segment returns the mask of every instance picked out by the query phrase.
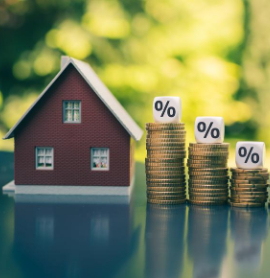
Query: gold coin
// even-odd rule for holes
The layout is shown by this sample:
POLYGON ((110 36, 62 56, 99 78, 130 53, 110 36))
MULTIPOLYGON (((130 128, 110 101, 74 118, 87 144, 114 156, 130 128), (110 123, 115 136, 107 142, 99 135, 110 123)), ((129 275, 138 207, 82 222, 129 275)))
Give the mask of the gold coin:
POLYGON ((170 176, 170 177, 174 176, 181 177, 185 176, 185 172, 183 171, 152 171, 148 170, 145 172, 147 176, 170 176))
POLYGON ((161 199, 182 199, 186 198, 186 196, 185 192, 154 192, 153 191, 151 192, 147 191, 147 196, 148 198, 161 199))
POLYGON ((248 173, 249 174, 254 174, 252 173, 256 174, 259 173, 259 174, 267 172, 268 174, 268 170, 267 168, 257 169, 246 169, 234 168, 230 168, 231 171, 236 174, 244 174, 248 173))
POLYGON ((145 158, 145 162, 148 163, 181 163, 181 164, 183 163, 183 159, 177 158, 163 159, 165 158, 145 158))
POLYGON ((267 197, 248 197, 242 196, 244 197, 236 196, 238 197, 234 196, 230 198, 231 201, 236 203, 239 202, 265 202, 267 201, 267 197))
POLYGON ((189 192, 190 197, 195 198, 195 197, 208 198, 224 198, 222 197, 227 198, 228 196, 228 192, 210 192, 212 193, 199 192, 191 191, 193 192, 189 192))
POLYGON ((178 149, 185 150, 185 143, 181 144, 182 143, 165 143, 167 144, 162 143, 158 144, 159 143, 146 143, 146 149, 161 149, 159 148, 164 149, 178 149))
POLYGON ((160 200, 152 199, 148 198, 147 201, 148 202, 153 204, 168 205, 184 204, 186 203, 186 199, 180 200, 160 200))
POLYGON ((228 158, 229 154, 228 152, 220 151, 197 151, 191 150, 189 147, 188 151, 189 149, 189 155, 194 156, 213 156, 224 157, 228 158))
POLYGON ((242 192, 267 192, 267 187, 250 188, 248 187, 235 187, 231 186, 230 189, 232 191, 241 193, 242 192))
POLYGON ((177 153, 173 154, 175 153, 168 154, 167 152, 166 154, 162 153, 148 153, 147 151, 148 158, 165 158, 163 159, 169 158, 167 159, 173 158, 178 159, 176 158, 185 159, 186 155, 185 153, 181 154, 177 153))
POLYGON ((151 136, 156 135, 177 135, 175 134, 180 135, 186 135, 186 133, 187 133, 185 129, 180 129, 176 130, 147 130, 147 135, 151 136))
POLYGON ((228 180, 226 179, 219 180, 211 179, 206 179, 208 180, 203 179, 199 180, 200 179, 195 180, 193 179, 189 179, 189 184, 196 185, 196 184, 201 185, 226 185, 228 184, 228 180))
POLYGON ((220 189, 224 189, 228 190, 228 185, 226 184, 215 185, 211 184, 190 184, 189 182, 189 189, 205 189, 209 190, 220 189))
POLYGON ((193 176, 189 179, 192 179, 194 181, 203 179, 204 180, 228 180, 229 177, 226 175, 219 176, 213 175, 206 176, 206 175, 204 176, 193 176))
POLYGON ((185 179, 185 175, 180 175, 182 174, 176 175, 176 174, 174 175, 170 174, 172 175, 166 174, 168 175, 164 174, 159 174, 161 175, 155 174, 156 175, 150 174, 146 174, 146 178, 147 180, 152 179, 174 179, 183 180, 185 179))
POLYGON ((172 177, 171 179, 165 178, 164 179, 160 178, 146 178, 147 185, 149 183, 147 182, 154 183, 179 183, 177 184, 184 183, 185 181, 185 179, 175 178, 173 179, 172 177))
POLYGON ((253 197, 251 198, 256 197, 258 198, 263 197, 267 197, 268 195, 268 193, 266 192, 246 192, 240 191, 242 192, 236 191, 231 190, 231 195, 232 197, 236 197, 237 199, 238 195, 240 197, 253 197))
POLYGON ((177 196, 178 195, 174 196, 166 196, 152 195, 148 196, 150 195, 147 195, 147 199, 163 200, 182 200, 186 199, 186 196, 185 195, 177 196))
POLYGON ((204 193, 206 194, 211 193, 209 194, 214 193, 212 194, 219 193, 228 193, 228 188, 195 188, 191 187, 190 186, 189 191, 190 194, 198 192, 199 193, 204 193))
POLYGON ((266 179, 256 178, 248 178, 250 179, 246 178, 248 179, 231 179, 232 183, 239 184, 257 184, 255 183, 261 184, 265 183, 266 185, 267 181, 266 179))
POLYGON ((189 171, 188 174, 189 172, 189 176, 190 178, 195 177, 199 177, 203 178, 205 176, 209 176, 213 177, 218 176, 228 176, 226 171, 212 172, 209 171, 205 172, 197 172, 189 171))
POLYGON ((181 129, 185 127, 185 124, 183 123, 146 123, 145 126, 146 129, 149 130, 155 130, 172 129, 181 129))
POLYGON ((213 168, 215 169, 211 168, 195 169, 190 169, 188 170, 195 173, 199 173, 212 172, 210 173, 224 172, 228 173, 228 168, 224 167, 223 168, 221 167, 219 168, 213 168))
POLYGON ((269 179, 269 175, 268 174, 266 175, 258 175, 254 176, 250 175, 232 175, 231 178, 234 179, 240 180, 253 179, 267 180, 266 181, 269 179))
POLYGON ((254 184, 239 184, 231 182, 231 186, 237 188, 256 188, 258 189, 263 188, 267 189, 268 185, 269 184, 258 184, 260 183, 254 184))
POLYGON ((207 201, 199 201, 189 200, 188 202, 192 205, 207 206, 214 206, 223 205, 227 204, 227 200, 217 201, 212 202, 210 201, 211 202, 207 201))
POLYGON ((170 138, 146 138, 146 142, 147 144, 151 144, 168 143, 176 143, 185 144, 186 139, 185 141, 186 136, 182 136, 184 137, 170 138))
POLYGON ((217 165, 211 164, 193 164, 187 163, 187 166, 188 168, 193 170, 198 169, 210 168, 215 169, 222 167, 226 168, 225 167, 228 165, 224 164, 223 165, 219 164, 215 164, 217 165))
POLYGON ((195 196, 191 195, 193 196, 189 196, 189 200, 194 201, 198 201, 213 202, 223 201, 227 201, 228 197, 229 196, 217 196, 213 197, 199 196, 195 196))
POLYGON ((265 205, 265 203, 253 203, 247 202, 239 203, 235 203, 231 201, 229 201, 229 204, 233 207, 249 208, 250 207, 264 207, 265 205))
POLYGON ((186 191, 186 187, 184 186, 182 187, 149 187, 147 188, 148 192, 153 192, 151 191, 156 192, 154 191, 161 192, 184 192, 186 191))
POLYGON ((147 172, 151 171, 166 172, 170 171, 173 172, 181 172, 185 173, 185 167, 179 167, 181 166, 176 167, 172 167, 166 166, 168 167, 152 166, 145 166, 145 168, 147 172))
MULTIPOLYGON (((188 156, 187 162, 191 164, 206 164, 213 165, 217 165, 221 164, 219 165, 227 164, 227 159, 225 160, 217 160, 203 159, 199 160, 191 159, 188 156)), ((228 168, 226 167, 225 167, 223 168, 228 168)))
POLYGON ((161 188, 166 187, 177 188, 181 187, 186 188, 186 184, 185 182, 179 183, 181 182, 175 183, 167 183, 151 182, 147 182, 147 188, 157 187, 161 188))
POLYGON ((227 157, 213 156, 196 155, 191 155, 189 154, 188 158, 192 161, 197 161, 197 160, 199 161, 204 160, 209 161, 213 162, 212 161, 216 162, 217 161, 221 161, 223 162, 228 160, 228 158, 227 157))
POLYGON ((180 148, 174 147, 153 147, 151 146, 146 148, 147 152, 151 152, 164 153, 164 152, 167 153, 167 152, 172 153, 186 153, 185 148, 178 147, 180 148))
POLYGON ((198 143, 192 142, 188 144, 190 145, 189 146, 193 148, 206 149, 204 148, 208 149, 207 148, 213 149, 217 148, 218 149, 222 148, 229 149, 229 145, 231 144, 227 143, 198 143))
POLYGON ((146 137, 147 140, 162 140, 164 139, 169 140, 174 139, 181 140, 185 140, 186 138, 186 133, 182 132, 184 133, 171 133, 173 134, 167 133, 163 133, 147 134, 146 137))

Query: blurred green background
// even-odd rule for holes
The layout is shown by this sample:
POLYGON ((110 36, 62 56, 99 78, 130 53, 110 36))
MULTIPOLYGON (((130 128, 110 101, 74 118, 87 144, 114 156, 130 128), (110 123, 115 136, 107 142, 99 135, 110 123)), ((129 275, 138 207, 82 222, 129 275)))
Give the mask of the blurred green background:
MULTIPOLYGON (((67 55, 89 62, 104 82, 139 124, 144 127, 145 122, 152 122, 152 101, 155 96, 166 95, 181 96, 183 106, 182 121, 187 124, 188 141, 194 141, 194 123, 196 116, 223 116, 226 124, 226 141, 232 143, 232 151, 237 140, 261 140, 270 143, 270 112, 268 108, 270 97, 270 42, 268 31, 270 20, 270 2, 265 0, 248 1, 234 0, 147 0, 143 1, 133 0, 71 0, 1 0, 0 5, 0 136, 2 137, 20 117, 59 70, 61 54, 67 55)), ((137 160, 143 160, 145 155, 145 140, 142 139, 136 153, 137 160)), ((0 141, 0 150, 13 150, 12 140, 0 141)))

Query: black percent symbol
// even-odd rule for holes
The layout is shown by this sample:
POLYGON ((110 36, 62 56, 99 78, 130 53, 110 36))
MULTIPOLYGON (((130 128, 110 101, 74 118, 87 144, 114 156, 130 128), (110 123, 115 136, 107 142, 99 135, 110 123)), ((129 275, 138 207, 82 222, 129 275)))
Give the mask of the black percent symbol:
POLYGON ((204 122, 199 122, 197 126, 198 131, 201 132, 205 132, 204 137, 205 138, 207 138, 210 132, 211 137, 215 139, 216 139, 220 136, 220 132, 218 128, 212 128, 213 124, 213 122, 210 122, 209 126, 207 127, 206 123, 204 122))
POLYGON ((155 110, 158 111, 162 111, 161 116, 162 118, 164 115, 166 111, 168 113, 166 114, 170 117, 174 117, 176 114, 176 109, 173 107, 172 106, 168 107, 170 102, 169 100, 168 100, 163 108, 163 102, 161 101, 156 101, 155 104, 155 110))
POLYGON ((243 162, 246 163, 249 161, 250 158, 253 163, 258 163, 260 158, 258 153, 253 153, 253 148, 252 146, 249 150, 249 152, 246 147, 240 147, 238 151, 239 156, 242 157, 246 157, 245 161, 243 162))

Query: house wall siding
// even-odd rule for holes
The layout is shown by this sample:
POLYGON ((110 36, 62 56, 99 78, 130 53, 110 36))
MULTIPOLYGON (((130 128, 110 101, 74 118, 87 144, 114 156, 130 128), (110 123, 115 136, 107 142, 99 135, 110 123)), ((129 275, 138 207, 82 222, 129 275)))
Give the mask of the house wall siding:
POLYGON ((89 185, 114 186, 125 186, 129 185, 130 177, 130 136, 118 121, 89 86, 73 66, 71 64, 63 73, 39 102, 26 117, 17 130, 15 136, 15 184, 20 185, 89 185), (110 150, 110 166, 108 171, 92 171, 90 165, 90 147, 108 147, 110 150), (54 147, 54 170, 37 170, 35 166, 35 147, 54 147), (81 100, 81 123, 77 124, 67 123, 63 123, 63 100, 81 100))

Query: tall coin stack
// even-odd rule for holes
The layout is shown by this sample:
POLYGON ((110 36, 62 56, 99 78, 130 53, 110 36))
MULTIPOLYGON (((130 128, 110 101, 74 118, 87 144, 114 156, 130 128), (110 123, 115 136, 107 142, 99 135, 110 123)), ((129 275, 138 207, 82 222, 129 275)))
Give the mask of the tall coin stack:
POLYGON ((228 171, 227 164, 229 153, 229 144, 227 143, 210 144, 204 143, 189 143, 189 154, 187 163, 189 174, 189 200, 191 204, 206 205, 217 205, 226 204, 228 199, 228 171))
POLYGON ((267 201, 268 195, 267 191, 268 183, 269 176, 268 169, 264 168, 262 169, 247 169, 231 168, 231 174, 232 172, 231 181, 230 194, 231 192, 230 202, 231 206, 238 207, 260 207, 265 206, 265 202, 267 201))
POLYGON ((186 132, 184 123, 146 123, 147 136, 146 140, 147 158, 145 159, 147 191, 147 199, 149 203, 162 204, 178 204, 185 203, 186 199, 185 163, 184 161, 186 156, 185 144, 186 132))

